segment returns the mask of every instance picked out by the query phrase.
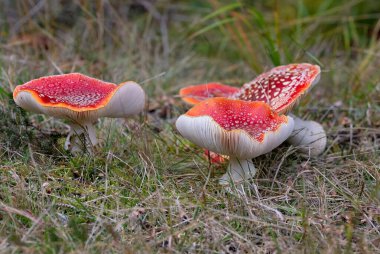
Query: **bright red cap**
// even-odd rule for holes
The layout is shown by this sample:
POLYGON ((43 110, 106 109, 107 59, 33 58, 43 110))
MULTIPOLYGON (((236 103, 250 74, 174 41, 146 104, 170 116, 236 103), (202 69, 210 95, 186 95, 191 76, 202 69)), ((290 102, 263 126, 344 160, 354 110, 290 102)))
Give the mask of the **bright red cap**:
POLYGON ((233 96, 234 98, 249 101, 263 101, 269 104, 273 110, 279 113, 285 113, 290 110, 292 105, 314 84, 318 82, 320 71, 320 66, 302 63, 300 64, 293 64, 276 67, 269 71, 260 75, 252 81, 246 84, 233 96))
POLYGON ((22 85, 17 86, 13 93, 13 97, 17 105, 31 112, 40 113, 60 118, 70 119, 77 122, 92 121, 100 117, 114 117, 112 118, 126 117, 130 115, 137 114, 143 110, 145 101, 145 93, 137 83, 130 81, 117 85, 99 80, 77 73, 68 74, 44 77, 30 81, 22 85))
POLYGON ((94 110, 103 107, 107 104, 118 87, 117 85, 96 79, 77 73, 72 73, 70 74, 57 75, 38 78, 16 87, 13 94, 15 99, 21 91, 29 92, 35 100, 43 106, 67 108, 71 110, 79 112, 89 110, 94 110))
POLYGON ((252 102, 223 98, 212 98, 199 103, 192 108, 185 114, 180 116, 176 122, 176 126, 179 132, 186 138, 198 145, 211 151, 221 154, 243 159, 253 158, 262 154, 269 152, 279 145, 289 137, 293 129, 294 125, 293 119, 284 115, 279 115, 275 112, 264 102, 252 102))
POLYGON ((215 97, 229 97, 239 91, 239 89, 238 88, 218 83, 208 83, 206 84, 202 84, 193 86, 189 86, 181 89, 180 91, 180 95, 184 101, 188 103, 193 105, 198 103, 204 100, 215 97))
POLYGON ((236 100, 225 98, 212 98, 196 105, 188 111, 185 115, 194 117, 203 116, 209 116, 224 129, 228 131, 239 130, 245 131, 250 134, 250 136, 260 142, 262 142, 266 132, 273 132, 277 130, 281 124, 287 122, 287 117, 278 115, 265 103, 260 101, 249 102, 240 100, 236 100))

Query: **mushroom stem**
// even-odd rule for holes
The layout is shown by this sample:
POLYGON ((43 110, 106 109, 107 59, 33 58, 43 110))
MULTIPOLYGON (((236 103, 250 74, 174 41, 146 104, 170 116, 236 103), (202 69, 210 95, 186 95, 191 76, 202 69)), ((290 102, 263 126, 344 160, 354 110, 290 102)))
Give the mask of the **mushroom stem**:
POLYGON ((248 160, 244 159, 244 160, 236 158, 230 158, 230 162, 226 173, 220 178, 219 183, 222 185, 227 185, 232 182, 235 183, 239 183, 254 177, 256 173, 256 169, 251 160, 248 160))
POLYGON ((96 131, 93 123, 89 122, 79 123, 72 123, 72 122, 68 125, 70 125, 70 131, 66 139, 65 143, 64 148, 74 154, 82 152, 86 149, 91 153, 92 153, 93 147, 94 146, 98 143, 96 136, 96 131))

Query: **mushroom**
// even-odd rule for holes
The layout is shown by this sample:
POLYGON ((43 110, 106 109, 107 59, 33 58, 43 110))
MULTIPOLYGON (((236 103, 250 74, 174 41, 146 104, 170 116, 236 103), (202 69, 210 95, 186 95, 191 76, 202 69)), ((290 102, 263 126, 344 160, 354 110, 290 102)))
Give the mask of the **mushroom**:
POLYGON ((284 115, 280 116, 275 112, 264 102, 250 102, 225 98, 212 98, 199 103, 177 119, 176 126, 180 134, 197 145, 219 154, 228 155, 230 160, 227 172, 220 180, 220 184, 225 185, 231 181, 238 183, 251 178, 255 175, 256 171, 251 159, 271 151, 278 146, 289 137, 292 132, 294 125, 292 118, 284 115))
POLYGON ((278 113, 281 114, 289 112, 294 104, 299 101, 300 97, 304 94, 314 85, 320 80, 320 66, 303 63, 300 64, 292 64, 276 67, 260 75, 250 82, 246 83, 239 91, 232 96, 233 98, 248 101, 263 101, 270 105, 270 107, 278 113))
POLYGON ((217 83, 205 83, 207 84, 203 84, 191 86, 186 87, 181 89, 179 93, 182 99, 187 103, 193 105, 198 103, 209 98, 218 97, 229 97, 239 91, 239 88, 234 87, 217 83))
POLYGON ((322 126, 318 123, 314 121, 305 121, 299 118, 292 115, 294 119, 294 123, 295 127, 291 135, 286 142, 288 142, 299 149, 299 151, 312 157, 315 157, 321 154, 325 149, 327 141, 326 134, 322 126))
POLYGON ((69 120, 70 130, 65 143, 65 149, 75 153, 82 151, 83 145, 79 137, 84 134, 85 140, 84 144, 86 148, 91 148, 97 144, 97 140, 94 125, 98 118, 102 117, 121 118, 140 113, 143 110, 145 102, 145 94, 141 87, 136 83, 132 81, 125 82, 117 85, 89 77, 79 73, 66 74, 42 77, 28 82, 15 88, 13 95, 16 104, 24 109, 32 112, 69 120))

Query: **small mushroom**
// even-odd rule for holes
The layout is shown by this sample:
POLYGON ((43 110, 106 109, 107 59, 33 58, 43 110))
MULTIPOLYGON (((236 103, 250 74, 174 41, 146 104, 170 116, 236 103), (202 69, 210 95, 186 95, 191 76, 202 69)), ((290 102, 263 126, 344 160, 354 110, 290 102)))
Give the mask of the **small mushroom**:
POLYGON ((179 93, 181 98, 187 103, 193 105, 199 103, 199 102, 210 98, 217 97, 229 97, 239 91, 239 88, 234 87, 217 83, 206 83, 208 84, 203 84, 191 86, 186 87, 181 89, 179 93))
POLYGON ((185 138, 202 147, 219 154, 227 155, 230 157, 230 161, 227 172, 220 180, 220 184, 226 185, 231 181, 238 183, 251 178, 255 175, 256 171, 251 159, 271 151, 278 146, 289 137, 292 132, 294 126, 293 119, 284 115, 280 116, 276 113, 264 102, 249 102, 224 98, 214 98, 203 101, 197 104, 186 113, 178 118, 176 125, 178 130, 185 138))
POLYGON ((83 147, 83 142, 79 139, 80 135, 84 134, 85 138, 85 147, 90 148, 97 144, 97 140, 94 125, 98 118, 102 117, 121 118, 140 113, 143 110, 145 102, 145 93, 137 83, 130 81, 117 85, 96 79, 77 73, 66 74, 42 77, 28 82, 15 88, 13 95, 16 104, 26 110, 33 112, 70 120, 69 124, 71 128, 65 143, 65 149, 75 153, 81 151, 83 147))
POLYGON ((288 139, 287 142, 299 149, 299 151, 310 156, 311 157, 315 157, 321 154, 325 149, 327 141, 326 134, 322 126, 318 123, 314 121, 305 121, 297 117, 293 116, 294 120, 294 129, 291 135, 288 139))
POLYGON ((292 64, 276 67, 260 75, 250 82, 246 83, 238 92, 233 95, 233 98, 248 101, 263 101, 270 105, 271 108, 280 114, 286 113, 290 111, 292 107, 300 98, 304 94, 315 84, 320 80, 320 66, 303 63, 300 64, 292 64))

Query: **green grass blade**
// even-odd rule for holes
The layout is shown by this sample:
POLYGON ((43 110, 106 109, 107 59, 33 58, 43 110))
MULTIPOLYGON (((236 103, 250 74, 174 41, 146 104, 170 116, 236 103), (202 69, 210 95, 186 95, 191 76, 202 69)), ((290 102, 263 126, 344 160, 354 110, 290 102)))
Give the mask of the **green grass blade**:
POLYGON ((192 39, 209 31, 218 27, 224 26, 222 25, 229 23, 231 23, 235 20, 232 18, 227 18, 222 20, 221 20, 207 26, 203 28, 192 34, 189 38, 190 39, 192 39))
POLYGON ((220 15, 236 9, 241 7, 242 6, 241 3, 234 3, 232 4, 226 5, 207 15, 202 19, 200 23, 204 22, 220 15))

